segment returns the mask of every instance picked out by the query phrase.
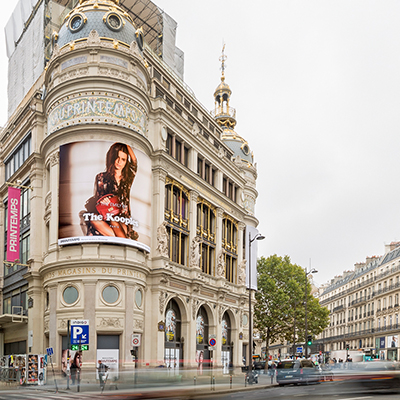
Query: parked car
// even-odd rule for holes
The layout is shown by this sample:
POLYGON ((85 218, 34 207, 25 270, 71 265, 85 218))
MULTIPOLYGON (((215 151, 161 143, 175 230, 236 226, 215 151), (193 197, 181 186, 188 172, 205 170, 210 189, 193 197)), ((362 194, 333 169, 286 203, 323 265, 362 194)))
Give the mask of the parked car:
POLYGON ((319 383, 322 377, 320 369, 314 365, 312 361, 307 359, 299 359, 297 360, 289 359, 280 361, 277 366, 277 383, 281 386, 288 384, 300 384, 319 383))

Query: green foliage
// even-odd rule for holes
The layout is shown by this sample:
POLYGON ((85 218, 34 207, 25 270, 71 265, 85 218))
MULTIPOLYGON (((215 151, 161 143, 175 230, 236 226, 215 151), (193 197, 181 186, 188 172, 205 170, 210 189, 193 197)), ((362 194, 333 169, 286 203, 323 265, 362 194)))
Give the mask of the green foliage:
POLYGON ((258 290, 255 295, 256 301, 254 308, 254 326, 260 333, 262 337, 266 341, 267 351, 271 343, 288 341, 293 342, 294 329, 296 325, 296 339, 304 343, 305 319, 305 286, 307 282, 307 319, 308 333, 314 337, 323 331, 329 325, 329 312, 327 308, 321 307, 318 301, 311 294, 311 286, 308 280, 306 281, 304 268, 291 263, 289 256, 281 257, 274 255, 267 258, 261 257, 258 261, 258 290))

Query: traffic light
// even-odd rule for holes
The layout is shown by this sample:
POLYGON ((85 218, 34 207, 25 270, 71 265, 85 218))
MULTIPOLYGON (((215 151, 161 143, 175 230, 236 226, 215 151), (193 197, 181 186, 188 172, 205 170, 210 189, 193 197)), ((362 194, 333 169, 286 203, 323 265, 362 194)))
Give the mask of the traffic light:
POLYGON ((349 350, 350 346, 349 348, 349 344, 346 344, 346 350, 349 350))
POLYGON ((307 338, 307 345, 310 346, 312 345, 312 335, 308 335, 307 338))

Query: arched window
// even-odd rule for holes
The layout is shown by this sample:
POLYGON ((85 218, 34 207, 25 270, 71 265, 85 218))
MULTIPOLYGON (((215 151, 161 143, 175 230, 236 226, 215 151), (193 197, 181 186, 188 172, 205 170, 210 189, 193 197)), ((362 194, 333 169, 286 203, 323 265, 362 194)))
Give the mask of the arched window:
POLYGON ((197 205, 197 228, 196 233, 203 239, 200 245, 201 262, 200 262, 202 271, 207 274, 214 275, 215 255, 216 236, 215 233, 215 219, 216 209, 204 200, 200 200, 197 205))
POLYGON ((167 224, 167 230, 169 238, 169 252, 170 260, 183 265, 187 265, 187 253, 189 229, 188 224, 189 193, 184 187, 171 179, 167 177, 165 189, 165 212, 164 217, 167 224))
POLYGON ((175 300, 171 299, 168 304, 166 308, 165 317, 165 337, 164 360, 165 364, 168 368, 177 369, 183 365, 183 356, 182 351, 183 349, 181 341, 181 316, 180 311, 178 305, 175 300))
POLYGON ((208 343, 209 334, 208 317, 205 309, 202 305, 197 313, 196 322, 196 361, 201 372, 203 367, 210 367, 210 353, 208 343))

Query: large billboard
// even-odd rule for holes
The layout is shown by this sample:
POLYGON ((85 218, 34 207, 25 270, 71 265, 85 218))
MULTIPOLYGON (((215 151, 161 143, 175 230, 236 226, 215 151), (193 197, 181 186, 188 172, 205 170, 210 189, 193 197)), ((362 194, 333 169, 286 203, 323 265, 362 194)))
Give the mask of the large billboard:
POLYGON ((151 204, 151 160, 147 155, 130 144, 118 142, 96 141, 85 141, 67 144, 60 147, 59 223, 59 245, 67 245, 88 242, 102 242, 129 245, 150 252, 151 204))

